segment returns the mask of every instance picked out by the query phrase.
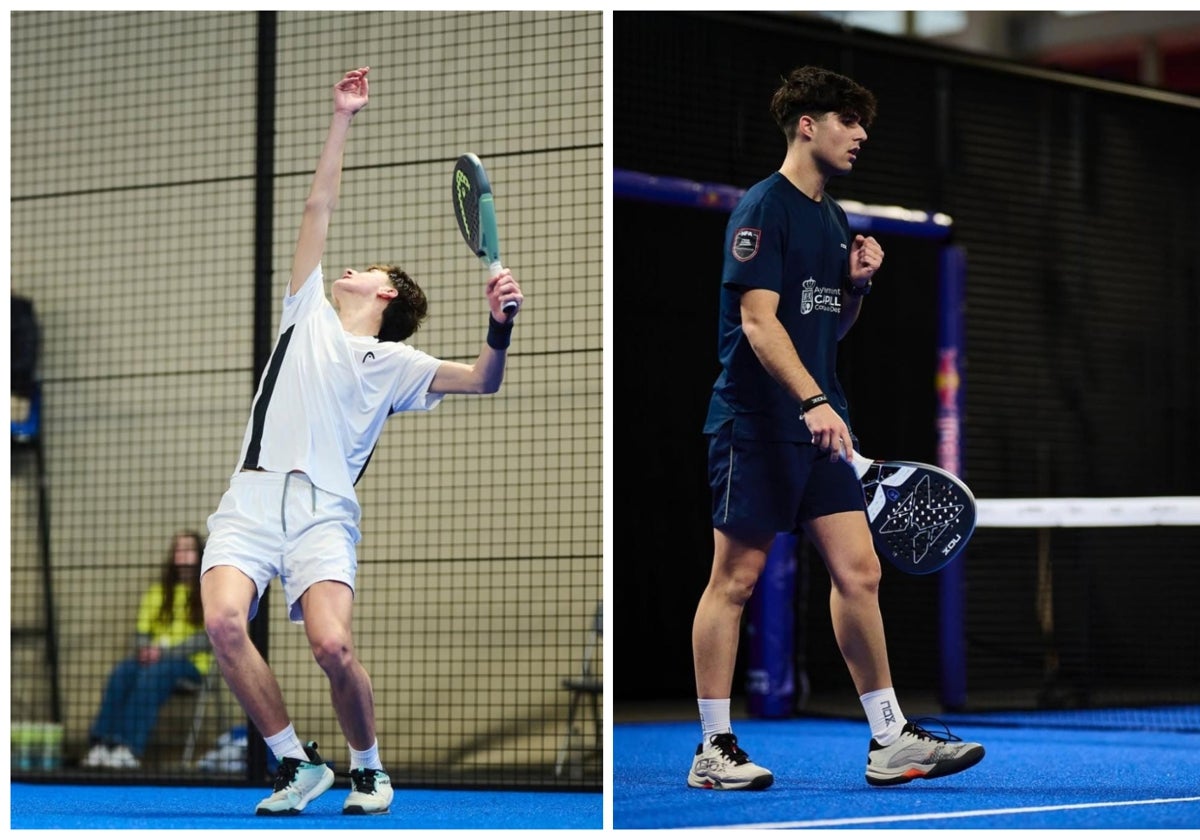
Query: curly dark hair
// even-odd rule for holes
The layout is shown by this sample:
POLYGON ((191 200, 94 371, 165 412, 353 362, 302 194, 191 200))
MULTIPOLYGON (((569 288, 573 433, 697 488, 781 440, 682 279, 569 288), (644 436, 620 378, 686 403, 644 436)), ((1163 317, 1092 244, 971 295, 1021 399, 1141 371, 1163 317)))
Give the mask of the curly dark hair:
POLYGON ((831 112, 837 113, 841 118, 859 122, 867 128, 876 116, 876 100, 874 94, 851 79, 820 67, 806 66, 792 70, 772 96, 770 107, 771 114, 789 142, 794 139, 799 118, 803 115, 819 117, 831 112))
POLYGON ((378 270, 386 273, 394 288, 398 291, 398 295, 389 302, 382 315, 380 330, 377 338, 382 341, 400 342, 414 334, 428 315, 428 302, 424 293, 414 280, 398 266, 386 264, 376 264, 368 267, 368 271, 378 270))

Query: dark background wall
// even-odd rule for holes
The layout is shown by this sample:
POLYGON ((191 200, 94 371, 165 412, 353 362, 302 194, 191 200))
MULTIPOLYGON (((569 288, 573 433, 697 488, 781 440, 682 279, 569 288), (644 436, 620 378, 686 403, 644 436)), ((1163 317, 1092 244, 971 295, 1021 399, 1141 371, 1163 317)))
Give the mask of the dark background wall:
MULTIPOLYGON (((879 115, 853 175, 829 185, 834 198, 948 213, 968 260, 965 474, 978 497, 1198 495, 1200 407, 1200 164, 1200 100, 1108 86, 772 15, 618 13, 614 15, 614 164, 617 168, 747 187, 779 166, 785 145, 766 108, 781 75, 800 64, 819 64, 854 77, 878 95, 879 115)), ((692 698, 691 615, 708 574, 712 548, 701 426, 713 377, 724 214, 618 199, 614 202, 614 406, 614 688, 616 701, 692 698)), ((1200 632, 1189 618, 1200 589, 1200 537, 1196 528, 1055 531, 1051 539, 1062 681, 1086 693, 1156 688, 1197 695, 1196 674, 1180 676, 1175 663, 1200 659, 1200 632)), ((882 242, 888 257, 860 321, 839 352, 861 448, 870 455, 934 461, 934 356, 936 251, 933 245, 893 238, 882 242)), ((1042 687, 1044 648, 1035 608, 1037 534, 980 530, 966 559, 969 690, 991 702, 1021 703, 1042 687)), ((936 581, 886 571, 882 596, 897 687, 930 685, 937 675, 936 581)), ((828 627, 827 575, 813 562, 804 647, 815 692, 851 686, 828 627)))

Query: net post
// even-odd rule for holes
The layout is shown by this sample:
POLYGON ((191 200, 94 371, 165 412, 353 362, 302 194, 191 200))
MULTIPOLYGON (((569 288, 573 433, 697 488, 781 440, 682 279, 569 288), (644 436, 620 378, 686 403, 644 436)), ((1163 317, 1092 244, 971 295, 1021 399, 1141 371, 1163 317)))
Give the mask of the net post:
POLYGON ((795 646, 796 560, 797 534, 778 533, 768 553, 763 571, 747 604, 745 630, 748 642, 746 684, 747 710, 752 716, 762 718, 781 718, 791 716, 796 702, 795 646))
MULTIPOLYGON (((938 397, 937 428, 937 454, 939 466, 963 478, 962 449, 962 360, 965 341, 965 313, 966 257, 964 248, 947 244, 941 250, 939 257, 938 363, 936 377, 936 389, 938 397)), ((960 710, 966 706, 966 667, 964 601, 964 557, 950 564, 939 573, 940 701, 945 710, 960 710)))

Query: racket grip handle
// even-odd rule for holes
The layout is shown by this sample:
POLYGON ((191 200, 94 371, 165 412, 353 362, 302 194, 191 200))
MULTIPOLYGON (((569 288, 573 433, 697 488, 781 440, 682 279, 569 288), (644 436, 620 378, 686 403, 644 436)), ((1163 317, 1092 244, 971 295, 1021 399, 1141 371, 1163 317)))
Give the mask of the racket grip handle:
MULTIPOLYGON (((502 311, 511 317, 517 312, 518 304, 514 301, 509 301, 502 306, 502 311)), ((489 266, 489 277, 495 278, 503 268, 501 261, 495 260, 489 266)))
POLYGON ((850 465, 854 470, 860 480, 864 477, 867 471, 874 462, 872 459, 867 459, 855 450, 852 450, 854 458, 850 461, 850 465))

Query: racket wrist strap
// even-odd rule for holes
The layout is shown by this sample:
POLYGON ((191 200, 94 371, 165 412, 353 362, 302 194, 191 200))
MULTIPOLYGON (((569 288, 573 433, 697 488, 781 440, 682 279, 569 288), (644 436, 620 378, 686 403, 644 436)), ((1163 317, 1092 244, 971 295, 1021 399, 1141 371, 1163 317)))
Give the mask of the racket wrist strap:
POLYGON ((486 341, 488 346, 495 350, 505 350, 509 347, 513 325, 512 321, 503 324, 499 322, 489 313, 489 323, 487 337, 486 341))
POLYGON ((822 392, 801 402, 801 413, 802 415, 821 405, 829 403, 829 398, 823 393, 822 392))

